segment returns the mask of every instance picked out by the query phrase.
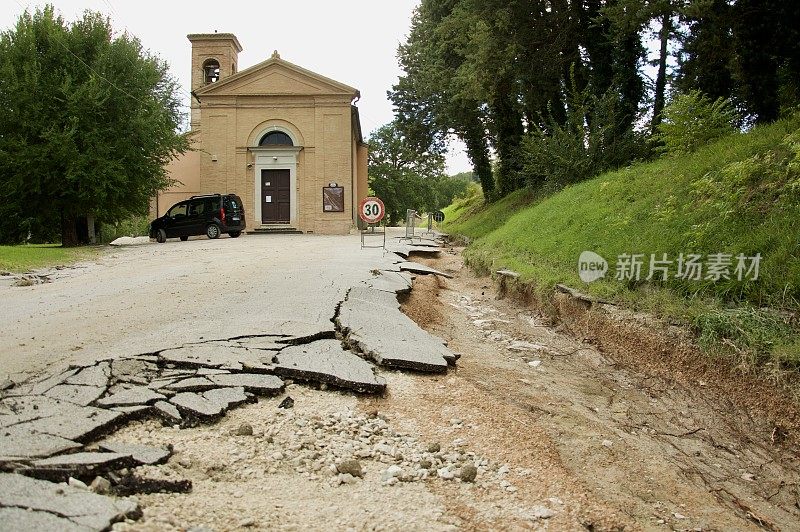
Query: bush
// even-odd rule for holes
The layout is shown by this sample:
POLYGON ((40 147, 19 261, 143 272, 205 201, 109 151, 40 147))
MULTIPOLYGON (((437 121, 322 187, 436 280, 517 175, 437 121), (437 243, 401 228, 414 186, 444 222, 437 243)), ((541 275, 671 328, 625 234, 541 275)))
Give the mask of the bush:
POLYGON ((624 127, 622 114, 617 95, 610 91, 598 98, 591 94, 587 88, 583 93, 573 89, 565 123, 560 123, 551 116, 545 118, 545 127, 538 127, 521 142, 523 171, 528 185, 536 188, 541 185, 552 186, 557 188, 593 177, 603 172, 623 166, 638 158, 641 151, 641 144, 635 134, 624 127))
POLYGON ((149 231, 149 217, 145 216, 134 216, 114 224, 102 224, 100 228, 100 243, 108 243, 118 238, 125 236, 132 237, 143 236, 147 236, 149 231))
POLYGON ((712 141, 735 132, 734 125, 738 119, 737 113, 729 99, 719 98, 713 102, 700 91, 695 90, 684 94, 677 95, 664 109, 662 115, 663 119, 658 128, 658 132, 653 139, 661 145, 656 150, 671 154, 681 154, 690 153, 712 141))

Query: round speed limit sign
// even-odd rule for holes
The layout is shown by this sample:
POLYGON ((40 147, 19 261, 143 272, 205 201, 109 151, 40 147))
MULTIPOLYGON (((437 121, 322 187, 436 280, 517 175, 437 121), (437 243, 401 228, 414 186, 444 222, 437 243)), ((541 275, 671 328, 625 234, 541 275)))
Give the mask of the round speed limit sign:
POLYGON ((379 222, 385 217, 385 207, 383 201, 376 197, 368 197, 361 200, 359 207, 359 217, 365 222, 369 224, 374 224, 379 222))

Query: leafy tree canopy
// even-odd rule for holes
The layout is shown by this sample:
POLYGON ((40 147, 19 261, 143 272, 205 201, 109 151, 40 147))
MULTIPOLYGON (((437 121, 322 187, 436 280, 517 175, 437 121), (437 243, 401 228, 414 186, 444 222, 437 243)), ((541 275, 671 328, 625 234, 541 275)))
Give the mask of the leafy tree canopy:
POLYGON ((149 199, 170 183, 163 166, 174 156, 188 149, 188 139, 178 131, 182 118, 177 82, 169 75, 167 64, 143 49, 139 40, 127 34, 114 34, 109 21, 97 13, 86 12, 82 19, 68 24, 49 6, 32 13, 26 11, 12 29, 0 34, 0 192, 5 200, 0 218, 0 241, 18 242, 32 235, 59 234, 65 246, 77 244, 76 223, 78 217, 91 215, 101 222, 112 222, 147 211, 149 199))
POLYGON ((553 182, 571 182, 659 153, 660 125, 670 95, 698 90, 712 98, 730 99, 745 123, 768 123, 798 107, 800 96, 800 2, 780 0, 421 0, 414 16, 407 41, 399 46, 398 57, 403 74, 390 93, 400 130, 417 149, 443 149, 445 139, 452 134, 463 140, 487 199, 493 201, 524 185, 538 187, 553 182), (646 42, 658 42, 653 75, 647 69, 646 42))
POLYGON ((395 122, 383 126, 369 136, 369 185, 373 193, 382 199, 386 207, 388 222, 392 225, 403 221, 408 208, 422 213, 438 210, 450 204, 455 196, 464 193, 470 181, 461 177, 447 177, 445 173, 445 160, 441 153, 417 150, 400 131, 395 122))

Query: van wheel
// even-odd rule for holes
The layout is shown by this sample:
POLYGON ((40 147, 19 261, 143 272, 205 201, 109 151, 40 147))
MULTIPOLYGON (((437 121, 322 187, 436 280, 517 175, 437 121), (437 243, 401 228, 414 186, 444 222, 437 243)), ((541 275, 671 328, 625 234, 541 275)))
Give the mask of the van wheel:
POLYGON ((188 240, 188 236, 181 236, 180 239, 182 241, 186 241, 188 240))
POLYGON ((217 239, 220 235, 220 228, 215 224, 209 224, 206 229, 206 233, 209 239, 217 239))
POLYGON ((164 243, 166 240, 166 233, 163 229, 159 229, 157 232, 156 237, 156 241, 159 243, 164 243))
POLYGON ((232 231, 228 233, 231 238, 236 238, 240 236, 241 235, 241 231, 232 231))

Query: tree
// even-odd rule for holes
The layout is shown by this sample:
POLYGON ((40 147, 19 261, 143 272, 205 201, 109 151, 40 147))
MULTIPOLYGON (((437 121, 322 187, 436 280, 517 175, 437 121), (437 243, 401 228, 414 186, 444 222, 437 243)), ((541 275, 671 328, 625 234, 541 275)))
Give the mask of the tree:
POLYGON ((696 89, 712 98, 730 98, 748 121, 766 123, 776 119, 783 113, 792 111, 800 101, 800 3, 776 0, 690 0, 682 11, 683 19, 688 28, 679 57, 677 87, 683 94, 696 89))
POLYGON ((370 190, 384 201, 389 224, 395 224, 403 220, 407 209, 412 209, 422 212, 431 212, 444 207, 452 201, 452 196, 448 197, 447 179, 444 172, 445 166, 444 158, 441 154, 417 151, 399 130, 395 122, 383 126, 369 136, 369 165, 368 169, 370 190))
MULTIPOLYGON (((620 139, 632 138, 645 94, 640 66, 644 54, 640 33, 645 20, 640 12, 648 12, 645 0, 422 0, 414 16, 408 40, 400 47, 398 55, 404 74, 390 93, 400 128, 414 145, 438 146, 451 133, 463 140, 489 202, 528 184, 535 186, 537 176, 525 175, 525 139, 532 134, 551 135, 555 130, 552 124, 563 125, 572 120, 569 89, 591 92, 590 103, 607 102, 615 116, 603 118, 603 126, 586 125, 592 129, 603 130, 620 139)), ((632 149, 623 160, 600 161, 604 167, 627 163, 639 154, 632 149)), ((589 122, 599 114, 589 107, 579 122, 589 122)), ((597 152, 600 157, 621 151, 604 149, 597 152)), ((568 127, 559 129, 559 133, 577 131, 568 127)), ((582 143, 583 137, 575 137, 575 145, 582 143)), ((607 145, 617 140, 604 139, 607 145)))
POLYGON ((163 166, 176 155, 188 150, 188 139, 177 131, 182 121, 177 82, 169 75, 167 64, 144 50, 137 39, 127 34, 114 35, 109 20, 96 13, 86 12, 81 20, 68 24, 48 6, 32 14, 26 11, 13 28, 0 34, 0 192, 7 203, 0 229, 0 241, 18 242, 26 238, 29 229, 44 231, 60 224, 60 235, 64 246, 78 245, 77 222, 81 216, 93 216, 98 222, 115 222, 136 214, 146 214, 150 197, 171 184, 163 166), (25 229, 19 229, 22 219, 28 220, 25 229))
POLYGON ((464 64, 469 37, 469 29, 477 20, 472 14, 458 8, 461 0, 432 1, 424 0, 414 13, 408 41, 399 47, 398 56, 400 66, 406 73, 388 94, 395 107, 396 126, 408 143, 418 152, 443 153, 447 136, 452 134, 462 139, 487 199, 494 197, 494 184, 486 122, 486 112, 469 74, 456 75, 464 64))
POLYGON ((667 77, 668 47, 671 36, 673 32, 673 11, 669 9, 664 9, 660 15, 661 26, 659 30, 659 57, 657 61, 657 65, 658 69, 655 84, 653 106, 653 114, 651 122, 651 134, 655 133, 662 119, 662 114, 665 104, 667 77))

